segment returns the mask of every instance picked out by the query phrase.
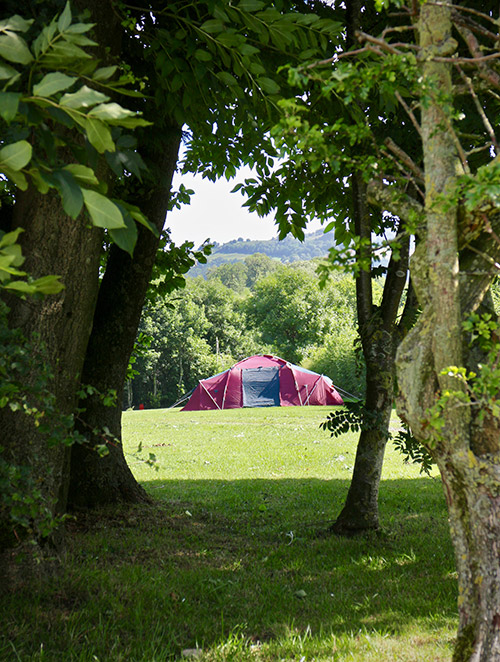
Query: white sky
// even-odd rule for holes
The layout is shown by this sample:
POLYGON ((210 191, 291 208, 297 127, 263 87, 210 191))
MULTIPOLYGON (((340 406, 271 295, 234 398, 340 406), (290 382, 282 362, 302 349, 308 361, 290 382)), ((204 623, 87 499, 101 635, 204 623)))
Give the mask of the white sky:
MULTIPOLYGON (((175 191, 182 182, 186 188, 194 190, 190 205, 183 205, 180 210, 175 209, 167 214, 167 225, 171 230, 171 236, 175 243, 179 244, 186 240, 193 241, 196 248, 207 238, 222 243, 241 237, 245 239, 270 239, 277 236, 277 229, 274 223, 273 215, 263 218, 241 206, 247 200, 240 192, 229 193, 235 185, 251 175, 250 169, 241 169, 235 178, 229 181, 221 179, 214 183, 199 176, 175 174, 173 185, 175 191)), ((319 222, 308 225, 307 232, 312 232, 320 227, 319 222)))

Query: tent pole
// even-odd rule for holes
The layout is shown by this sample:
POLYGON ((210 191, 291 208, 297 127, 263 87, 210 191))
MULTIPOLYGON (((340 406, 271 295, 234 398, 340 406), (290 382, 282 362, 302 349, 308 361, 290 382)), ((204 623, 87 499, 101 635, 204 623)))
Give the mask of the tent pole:
POLYGON ((221 409, 217 403, 209 392, 204 385, 202 381, 199 381, 200 384, 207 394, 214 403, 219 410, 221 409))
POLYGON ((288 362, 287 364, 287 368, 288 366, 293 376, 294 384, 296 389, 300 404, 300 406, 304 406, 304 404, 302 400, 299 387, 296 379, 295 374, 290 364, 288 362))
POLYGON ((312 389, 306 400, 305 405, 308 405, 310 398, 314 392, 315 388, 316 390, 317 385, 323 376, 321 375, 320 375, 314 384, 312 389))
POLYGON ((224 409, 225 405, 226 394, 230 376, 230 371, 228 371, 228 374, 224 390, 222 404, 222 409, 224 409))

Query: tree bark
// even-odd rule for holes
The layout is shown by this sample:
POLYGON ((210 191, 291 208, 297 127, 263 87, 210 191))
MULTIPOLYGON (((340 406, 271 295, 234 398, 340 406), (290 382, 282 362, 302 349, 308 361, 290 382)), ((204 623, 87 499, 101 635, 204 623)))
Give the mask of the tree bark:
MULTIPOLYGON (((79 430, 88 437, 89 443, 72 447, 69 507, 91 507, 123 501, 138 502, 148 499, 146 493, 133 476, 126 462, 121 443, 121 410, 127 369, 160 240, 141 226, 133 258, 113 245, 111 249, 100 290, 82 376, 82 383, 91 385, 104 394, 113 389, 117 394, 115 407, 106 407, 99 396, 93 396, 81 402, 79 430), (95 443, 102 443, 102 437, 90 431, 106 428, 110 431, 109 454, 101 459, 94 449, 95 443)), ((158 186, 149 190, 146 198, 135 202, 152 223, 161 231, 167 213, 172 179, 175 171, 181 136, 179 127, 163 131, 163 139, 158 141, 146 161, 157 178, 158 186)))
POLYGON ((426 94, 425 102, 421 104, 423 145, 426 181, 426 203, 427 233, 425 241, 412 259, 411 272, 423 311, 418 323, 401 344, 396 358, 399 388, 398 412, 407 420, 418 439, 427 446, 436 459, 441 474, 450 516, 450 531, 455 550, 459 585, 459 630, 453 658, 454 662, 489 662, 500 659, 500 421, 490 416, 481 419, 479 409, 465 405, 461 397, 450 395, 441 419, 443 426, 437 434, 429 423, 429 410, 447 390, 460 393, 461 383, 451 377, 447 366, 468 366, 474 360, 462 331, 462 320, 481 305, 494 275, 489 267, 490 259, 497 260, 500 249, 488 231, 482 234, 474 251, 464 250, 459 258, 461 239, 457 210, 449 201, 460 165, 453 137, 444 119, 444 110, 435 97, 452 93, 450 64, 442 60, 435 62, 431 54, 448 55, 454 51, 454 43, 451 34, 451 4, 426 3, 422 4, 419 24, 420 44, 428 57, 422 57, 422 77, 424 90, 436 90, 436 96, 426 94), (446 197, 448 205, 441 204, 446 197))
MULTIPOLYGON (((379 527, 378 495, 383 462, 389 431, 389 426, 394 398, 395 359, 397 347, 401 337, 401 330, 396 323, 398 310, 407 278, 409 247, 409 239, 403 242, 399 260, 391 257, 385 282, 382 302, 380 308, 374 307, 372 299, 372 275, 370 270, 362 271, 356 281, 358 323, 366 369, 365 427, 361 431, 357 446, 353 473, 346 501, 339 515, 330 530, 335 533, 349 535, 379 527)), ((367 239, 371 239, 371 226, 366 187, 360 175, 356 173, 353 177, 353 216, 357 235, 367 239)), ((371 260, 369 254, 359 255, 360 259, 371 260)))
MULTIPOLYGON (((97 294, 99 259, 103 232, 95 228, 89 228, 82 217, 74 220, 64 214, 58 197, 52 194, 42 195, 31 189, 19 195, 15 205, 13 226, 24 228, 21 238, 23 253, 26 257, 23 268, 33 277, 56 274, 60 275, 64 288, 59 294, 47 296, 41 299, 10 297, 8 302, 10 308, 9 327, 20 329, 33 346, 38 357, 50 370, 53 376, 48 386, 55 397, 55 406, 61 415, 72 415, 77 403, 76 393, 92 323, 92 316, 97 294)), ((52 514, 65 510, 69 448, 61 443, 48 446, 46 436, 33 424, 33 418, 22 412, 12 412, 6 407, 0 410, 0 426, 2 433, 3 456, 10 465, 28 467, 45 504, 52 514)), ((15 546, 16 540, 0 534, 0 547, 15 546)), ((39 365, 34 359, 32 373, 27 381, 33 384, 37 382, 39 365)), ((10 565, 11 555, 7 552, 0 564, 6 568, 10 565)), ((0 529, 10 530, 9 522, 0 522, 0 529)))
MULTIPOLYGON (((367 376, 367 389, 366 408, 369 413, 377 416, 377 423, 368 429, 362 430, 357 445, 354 469, 345 503, 339 515, 330 530, 334 533, 342 535, 350 535, 379 527, 379 519, 378 498, 380 481, 393 401, 392 388, 387 389, 387 384, 382 384, 381 380, 370 380, 367 376)), ((391 386, 393 380, 391 371, 391 386)))

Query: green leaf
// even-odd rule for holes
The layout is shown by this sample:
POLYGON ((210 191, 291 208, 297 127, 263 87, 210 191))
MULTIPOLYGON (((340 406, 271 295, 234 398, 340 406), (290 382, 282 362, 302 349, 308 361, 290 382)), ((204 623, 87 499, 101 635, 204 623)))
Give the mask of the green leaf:
POLYGON ((115 152, 115 146, 110 131, 102 121, 96 118, 88 118, 85 123, 86 133, 89 141, 92 145, 99 153, 103 153, 107 151, 115 152))
POLYGON ((94 81, 103 81, 107 80, 113 76, 117 69, 116 65, 112 66, 99 68, 95 71, 92 77, 94 81))
POLYGON ((121 211, 116 205, 103 195, 94 191, 86 189, 82 189, 84 203, 95 226, 110 229, 118 229, 126 227, 121 211))
POLYGON ((6 264, 9 267, 18 267, 22 265, 24 261, 20 244, 11 244, 11 245, 4 247, 1 252, 2 253, 3 261, 4 269, 6 264))
POLYGON ((113 91, 124 95, 136 98, 141 98, 143 99, 148 98, 152 99, 154 97, 149 97, 142 92, 141 92, 124 87, 113 87, 113 91))
POLYGON ((79 46, 96 46, 97 44, 95 41, 89 38, 85 35, 77 34, 68 34, 67 31, 64 35, 65 41, 73 44, 77 44, 79 46))
POLYGON ((106 159, 108 164, 116 175, 120 177, 126 171, 135 175, 138 179, 142 181, 142 174, 147 168, 139 154, 137 152, 129 150, 117 150, 111 153, 109 151, 106 155, 106 159))
POLYGON ((197 49, 194 53, 194 57, 198 60, 203 62, 207 62, 212 60, 212 56, 208 51, 200 49, 197 49))
POLYGON ((25 191, 28 187, 28 182, 25 176, 22 172, 17 171, 7 167, 0 163, 0 171, 16 186, 21 190, 25 191))
POLYGON ((220 32, 224 29, 224 25, 221 20, 216 19, 212 19, 207 21, 200 26, 200 30, 208 33, 209 34, 220 32))
POLYGON ((3 276, 3 280, 5 280, 5 273, 16 276, 21 276, 26 274, 17 268, 19 266, 24 262, 24 258, 20 252, 21 247, 18 246, 20 255, 13 254, 6 251, 0 251, 0 269, 4 272, 3 276))
POLYGON ((32 168, 27 171, 31 178, 33 183, 37 189, 40 193, 45 194, 48 192, 50 187, 48 182, 46 180, 42 175, 38 168, 32 168))
POLYGON ((51 72, 53 73, 46 74, 39 83, 33 86, 33 94, 36 96, 48 97, 56 93, 69 88, 78 80, 76 77, 66 75, 60 72, 51 72))
POLYGON ((269 78, 265 77, 260 77, 256 79, 259 85, 265 93, 273 95, 280 93, 280 88, 278 84, 273 80, 269 78))
POLYGON ((0 255, 0 282, 3 283, 8 280, 10 280, 12 276, 27 276, 26 272, 13 268, 8 266, 8 259, 4 256, 0 255))
POLYGON ((239 52, 243 55, 251 56, 256 54, 260 52, 258 48, 247 43, 242 43, 238 48, 239 52))
POLYGON ((0 80, 6 80, 14 77, 15 76, 19 76, 19 73, 14 68, 9 65, 5 63, 0 62, 0 80))
POLYGON ((85 108, 89 108, 95 105, 108 101, 109 97, 104 94, 85 85, 83 85, 76 93, 68 93, 63 96, 60 101, 60 105, 74 109, 85 108))
POLYGON ((125 169, 135 175, 138 179, 142 181, 142 173, 148 169, 138 152, 129 150, 119 152, 119 157, 125 169))
POLYGON ((6 146, 0 149, 0 167, 16 171, 20 170, 30 162, 32 155, 32 146, 25 139, 6 146))
POLYGON ((32 55, 25 41, 18 34, 9 31, 8 33, 0 36, 0 56, 1 56, 8 61, 23 64, 29 64, 33 59, 32 55))
POLYGON ((70 62, 77 60, 91 59, 92 55, 88 53, 76 45, 65 41, 56 44, 41 57, 39 61, 43 66, 55 68, 60 68, 62 64, 66 65, 70 62))
POLYGON ((140 126, 152 126, 153 123, 142 118, 137 116, 135 113, 134 116, 125 118, 118 120, 108 120, 109 124, 123 127, 133 129, 140 126))
POLYGON ((244 42, 244 37, 236 33, 227 31, 220 33, 217 37, 217 41, 225 47, 227 48, 240 46, 244 42))
POLYGON ((5 92, 0 92, 0 115, 8 124, 15 118, 18 111, 19 102, 21 97, 21 93, 5 92))
POLYGON ((27 20, 17 14, 1 21, 0 22, 0 31, 2 32, 6 31, 23 32, 27 31, 34 21, 34 19, 27 20))
POLYGON ((0 249, 4 248, 8 246, 11 246, 17 243, 19 236, 24 230, 22 228, 18 228, 11 232, 3 234, 0 238, 0 249))
POLYGON ((121 203, 126 209, 135 221, 141 224, 150 230, 154 235, 154 236, 158 237, 160 233, 156 226, 143 214, 138 207, 122 201, 121 203))
POLYGON ((233 76, 229 73, 225 71, 220 71, 222 72, 216 73, 218 79, 226 85, 230 86, 234 86, 239 84, 238 83, 234 76, 233 76))
POLYGON ((120 205, 119 206, 121 209, 123 218, 125 222, 126 227, 122 229, 110 229, 109 232, 111 238, 117 246, 128 253, 132 256, 137 239, 138 232, 136 224, 130 214, 120 205))
POLYGON ((59 292, 64 289, 64 285, 59 280, 60 276, 52 275, 42 277, 31 282, 30 285, 37 289, 35 290, 44 294, 55 294, 59 292))
POLYGON ((83 203, 83 199, 82 190, 71 173, 66 170, 60 170, 51 174, 55 185, 61 196, 64 211, 70 216, 75 219, 81 211, 83 203))
POLYGON ((68 0, 63 11, 60 16, 58 20, 57 25, 59 32, 63 32, 71 25, 72 17, 69 0, 68 0))
POLYGON ((262 10, 264 7, 264 3, 259 0, 241 0, 237 7, 241 10, 250 12, 262 10))
POLYGON ((3 288, 28 294, 33 294, 37 291, 34 287, 25 281, 11 281, 6 284, 2 285, 3 288))
POLYGON ((89 167, 79 164, 69 164, 64 166, 63 170, 70 172, 77 182, 82 185, 86 187, 95 186, 99 186, 99 181, 96 176, 93 170, 89 167))
POLYGON ((131 117, 135 117, 136 113, 123 107, 116 103, 112 102, 113 103, 103 103, 93 108, 87 115, 89 117, 95 117, 104 120, 119 120, 131 117))
POLYGON ((79 34, 87 32, 95 26, 95 23, 76 23, 70 26, 65 30, 66 35, 69 34, 79 34))

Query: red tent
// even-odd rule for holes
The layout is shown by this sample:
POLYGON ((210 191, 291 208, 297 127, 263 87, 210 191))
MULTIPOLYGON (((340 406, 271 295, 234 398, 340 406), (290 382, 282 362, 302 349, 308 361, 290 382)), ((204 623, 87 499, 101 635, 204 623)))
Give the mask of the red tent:
POLYGON ((278 357, 267 355, 257 355, 242 360, 226 371, 200 381, 183 410, 228 409, 234 408, 272 406, 342 405, 343 401, 329 378, 292 364, 278 357))

